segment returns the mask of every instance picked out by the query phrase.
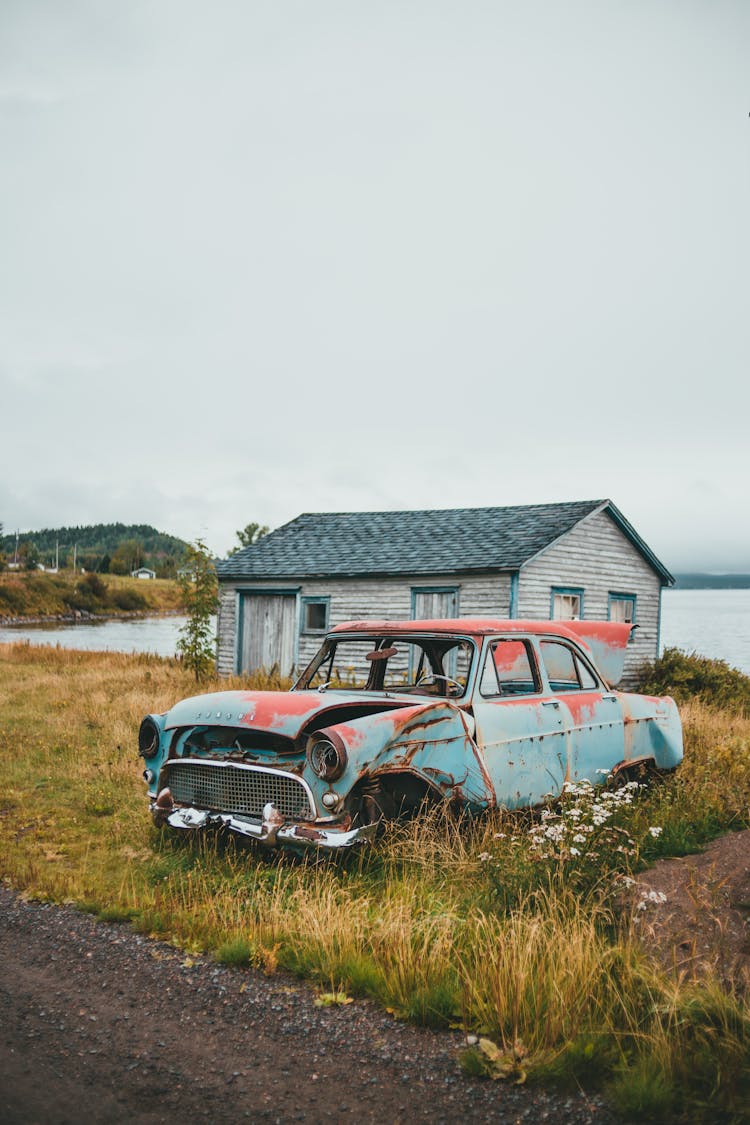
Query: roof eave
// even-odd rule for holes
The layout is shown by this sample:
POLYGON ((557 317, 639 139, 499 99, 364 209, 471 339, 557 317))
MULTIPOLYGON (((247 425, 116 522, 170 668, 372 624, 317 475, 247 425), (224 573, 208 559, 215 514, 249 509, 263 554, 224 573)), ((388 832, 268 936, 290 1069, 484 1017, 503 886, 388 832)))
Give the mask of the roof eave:
POLYGON ((450 568, 432 567, 428 569, 417 568, 401 571, 383 570, 352 571, 333 573, 326 571, 308 571, 285 574, 281 574, 278 570, 259 573, 223 573, 217 569, 217 575, 220 582, 247 582, 330 580, 331 581, 351 579, 378 578, 398 578, 442 576, 467 576, 481 574, 511 574, 518 571, 520 564, 510 565, 492 566, 485 565, 474 567, 450 568))

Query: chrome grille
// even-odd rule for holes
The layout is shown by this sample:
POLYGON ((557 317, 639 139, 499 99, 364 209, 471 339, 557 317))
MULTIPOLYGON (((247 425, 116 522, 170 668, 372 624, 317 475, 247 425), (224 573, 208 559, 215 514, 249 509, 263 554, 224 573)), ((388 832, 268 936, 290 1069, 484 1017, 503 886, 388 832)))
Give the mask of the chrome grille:
POLYGON ((300 780, 288 773, 251 766, 243 766, 230 763, 189 760, 178 760, 168 763, 168 785, 176 802, 200 808, 245 815, 261 820, 263 807, 270 801, 286 818, 312 820, 314 815, 306 788, 300 780))

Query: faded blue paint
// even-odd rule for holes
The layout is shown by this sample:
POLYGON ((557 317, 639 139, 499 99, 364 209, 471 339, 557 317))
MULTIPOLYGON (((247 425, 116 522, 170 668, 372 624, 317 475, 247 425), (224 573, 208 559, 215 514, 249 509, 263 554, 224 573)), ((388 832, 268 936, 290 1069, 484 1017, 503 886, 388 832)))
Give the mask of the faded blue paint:
POLYGON ((511 574, 510 579, 509 618, 514 619, 518 617, 519 578, 519 572, 516 571, 511 574))

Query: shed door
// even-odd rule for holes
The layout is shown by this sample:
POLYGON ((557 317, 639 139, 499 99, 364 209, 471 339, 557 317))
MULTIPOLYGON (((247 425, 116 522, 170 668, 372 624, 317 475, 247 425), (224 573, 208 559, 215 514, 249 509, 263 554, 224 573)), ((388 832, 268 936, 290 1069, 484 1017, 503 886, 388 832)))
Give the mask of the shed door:
POLYGON ((260 594, 242 594, 240 616, 241 634, 239 671, 244 672, 264 668, 269 669, 276 663, 283 676, 289 674, 295 662, 296 595, 260 594))

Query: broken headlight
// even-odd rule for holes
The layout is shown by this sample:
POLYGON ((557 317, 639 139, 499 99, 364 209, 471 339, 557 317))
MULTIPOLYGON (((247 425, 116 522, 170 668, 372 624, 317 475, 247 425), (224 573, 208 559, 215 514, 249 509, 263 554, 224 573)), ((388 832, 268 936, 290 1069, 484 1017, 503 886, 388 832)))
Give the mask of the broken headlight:
POLYGON ((149 715, 144 718, 140 726, 138 737, 138 746, 139 754, 145 758, 151 758, 155 756, 158 750, 160 737, 160 728, 156 721, 154 716, 149 715))
POLYGON ((333 781, 342 775, 347 763, 347 753, 343 742, 335 732, 331 730, 313 735, 308 742, 307 751, 308 762, 316 775, 324 781, 333 781))

